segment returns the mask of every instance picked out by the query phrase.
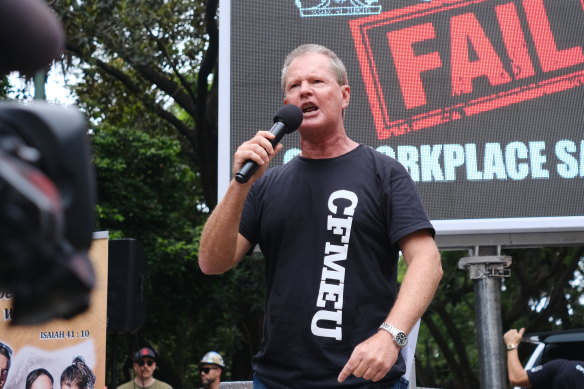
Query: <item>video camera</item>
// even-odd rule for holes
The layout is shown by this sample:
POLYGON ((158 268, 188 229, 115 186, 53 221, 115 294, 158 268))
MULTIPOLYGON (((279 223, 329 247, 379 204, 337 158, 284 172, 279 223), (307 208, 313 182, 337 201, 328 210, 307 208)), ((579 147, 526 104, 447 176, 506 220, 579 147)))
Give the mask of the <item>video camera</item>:
POLYGON ((25 105, 0 101, 0 288, 9 291, 13 297, 12 324, 38 324, 54 318, 68 318, 85 310, 89 305, 90 294, 95 282, 95 275, 88 254, 95 225, 94 207, 95 203, 94 173, 91 163, 86 121, 82 114, 73 108, 41 103, 25 105))

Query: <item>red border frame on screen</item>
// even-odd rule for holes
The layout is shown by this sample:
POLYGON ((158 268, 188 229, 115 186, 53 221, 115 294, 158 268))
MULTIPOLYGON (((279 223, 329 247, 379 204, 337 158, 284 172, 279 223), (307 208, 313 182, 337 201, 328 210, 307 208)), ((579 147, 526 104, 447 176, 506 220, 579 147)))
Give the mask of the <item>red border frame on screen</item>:
MULTIPOLYGON (((580 86, 584 84, 584 70, 578 71, 500 93, 482 97, 460 104, 450 106, 416 115, 409 118, 392 121, 389 116, 371 47, 367 34, 367 30, 383 25, 421 17, 458 8, 487 2, 492 0, 437 0, 429 2, 385 12, 378 15, 355 19, 349 22, 355 44, 357 57, 360 64, 378 139, 384 139, 411 131, 415 131, 442 124, 467 116, 471 116, 484 112, 580 86)), ((584 0, 580 1, 584 9, 584 0)))

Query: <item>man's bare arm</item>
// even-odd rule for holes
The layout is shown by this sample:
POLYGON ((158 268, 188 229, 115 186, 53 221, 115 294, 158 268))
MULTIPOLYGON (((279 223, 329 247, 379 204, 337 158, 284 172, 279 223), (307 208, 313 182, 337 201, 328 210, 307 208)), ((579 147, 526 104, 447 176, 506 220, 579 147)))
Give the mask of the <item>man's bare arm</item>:
POLYGON ((402 238, 399 242, 401 250, 408 267, 400 288, 396 301, 386 321, 398 328, 408 333, 424 313, 433 299, 443 274, 440 255, 434 240, 428 231, 421 230, 402 238))
POLYGON ((521 364, 518 354, 517 348, 522 340, 525 329, 522 327, 519 331, 512 329, 506 332, 504 335, 505 346, 514 346, 514 349, 507 351, 507 361, 508 377, 511 384, 515 386, 526 387, 531 387, 528 375, 521 364))
POLYGON ((224 197, 211 214, 204 227, 201 238, 199 253, 199 266, 204 274, 221 274, 235 266, 243 257, 251 246, 250 242, 239 233, 239 226, 245 201, 253 183, 265 172, 271 159, 283 148, 280 143, 274 148, 270 142, 275 135, 267 131, 260 131, 254 137, 240 146, 234 155, 233 173, 238 172, 246 161, 251 160, 258 164, 259 168, 255 175, 246 183, 241 184, 232 179, 224 197))
POLYGON ((247 194, 248 194, 250 185, 242 185, 232 180, 224 198, 217 206, 208 219, 204 227, 201 238, 199 254, 199 265, 203 273, 208 274, 218 274, 223 273, 233 267, 240 261, 252 245, 238 232, 241 215, 247 194))

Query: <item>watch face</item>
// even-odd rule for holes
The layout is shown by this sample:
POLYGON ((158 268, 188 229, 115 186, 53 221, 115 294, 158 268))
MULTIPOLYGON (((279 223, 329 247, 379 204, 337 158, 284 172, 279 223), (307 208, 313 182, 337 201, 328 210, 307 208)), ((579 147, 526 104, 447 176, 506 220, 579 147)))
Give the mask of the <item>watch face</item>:
POLYGON ((400 347, 404 347, 407 343, 407 335, 403 332, 398 332, 395 337, 395 341, 400 347))

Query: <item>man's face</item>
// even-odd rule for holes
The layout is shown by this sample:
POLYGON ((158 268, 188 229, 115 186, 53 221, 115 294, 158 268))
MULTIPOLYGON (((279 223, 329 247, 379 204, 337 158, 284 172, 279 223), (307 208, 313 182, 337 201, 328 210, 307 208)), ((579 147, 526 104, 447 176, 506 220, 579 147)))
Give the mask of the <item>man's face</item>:
POLYGON ((7 377, 9 368, 9 361, 7 357, 5 356, 0 354, 0 389, 2 389, 4 386, 6 382, 7 377))
POLYGON ((204 387, 208 387, 215 381, 220 378, 221 373, 221 369, 217 366, 210 364, 202 364, 200 367, 200 371, 201 381, 204 387))
POLYGON ((156 362, 151 358, 142 358, 133 364, 133 365, 136 376, 141 378, 145 380, 151 378, 156 368, 156 362))
POLYGON ((31 389, 53 389, 53 384, 50 378, 45 374, 41 374, 31 385, 31 389))
POLYGON ((332 69, 330 60, 325 54, 311 53, 298 57, 291 62, 286 75, 284 103, 297 105, 303 112, 303 121, 299 129, 303 136, 313 136, 317 134, 327 135, 325 131, 334 131, 343 126, 342 112, 348 105, 350 97, 350 89, 348 85, 338 85, 337 77, 332 69))

